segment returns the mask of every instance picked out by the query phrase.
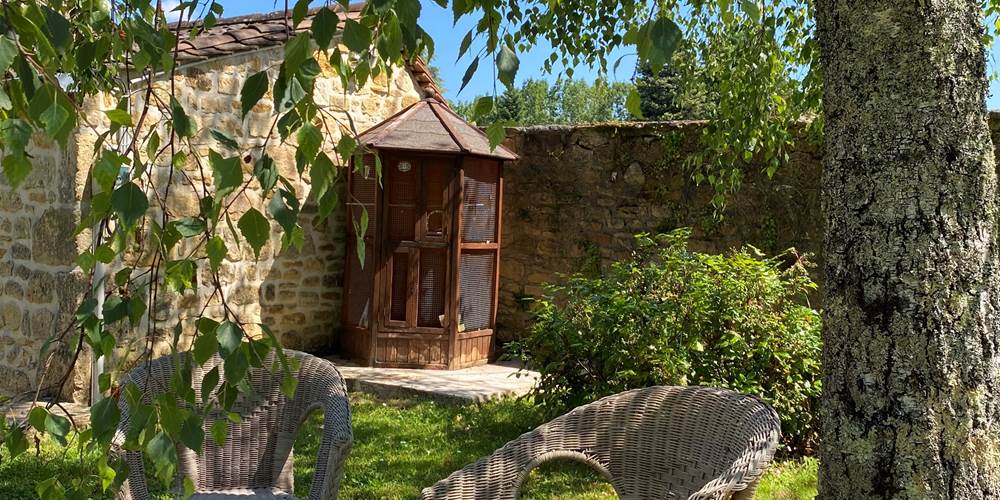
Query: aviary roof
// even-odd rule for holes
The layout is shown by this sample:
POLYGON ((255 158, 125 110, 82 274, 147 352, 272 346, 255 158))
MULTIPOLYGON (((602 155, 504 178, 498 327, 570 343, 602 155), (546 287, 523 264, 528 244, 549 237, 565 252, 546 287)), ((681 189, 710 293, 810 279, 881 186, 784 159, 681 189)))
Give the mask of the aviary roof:
POLYGON ((470 154, 506 160, 515 160, 518 156, 501 145, 491 151, 488 138, 482 131, 464 120, 447 106, 432 98, 427 98, 415 103, 358 136, 359 142, 373 148, 461 154, 470 154))
MULTIPOLYGON (((177 58, 178 64, 190 64, 215 58, 279 45, 285 42, 290 35, 310 30, 315 15, 322 7, 312 9, 298 27, 293 27, 290 17, 283 11, 226 18, 218 20, 214 26, 205 30, 196 38, 181 40, 178 45, 177 58)), ((419 58, 415 58, 407 67, 425 94, 441 102, 446 102, 425 63, 419 58)), ((329 7, 342 19, 357 19, 366 4, 362 2, 350 5, 346 11, 338 4, 329 7)), ((181 27, 190 28, 195 24, 185 22, 181 27)))

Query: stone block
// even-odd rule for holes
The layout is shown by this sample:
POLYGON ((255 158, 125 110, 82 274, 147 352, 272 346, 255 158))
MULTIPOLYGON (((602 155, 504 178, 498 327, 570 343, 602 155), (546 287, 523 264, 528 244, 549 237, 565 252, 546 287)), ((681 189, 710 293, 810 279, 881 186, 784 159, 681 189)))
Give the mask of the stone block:
POLYGON ((32 303, 44 304, 51 303, 54 297, 53 292, 55 281, 52 275, 43 271, 36 271, 32 273, 27 285, 27 289, 25 298, 32 303))
POLYGON ((47 265, 72 267, 77 251, 74 236, 76 222, 73 209, 67 208, 50 208, 44 212, 34 225, 32 232, 32 247, 35 262, 47 265))

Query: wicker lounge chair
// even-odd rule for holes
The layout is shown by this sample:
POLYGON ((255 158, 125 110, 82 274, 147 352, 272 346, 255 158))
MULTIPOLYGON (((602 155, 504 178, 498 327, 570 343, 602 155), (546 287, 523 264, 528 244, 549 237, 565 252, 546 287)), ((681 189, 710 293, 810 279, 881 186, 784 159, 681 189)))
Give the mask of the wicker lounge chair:
POLYGON ((620 393, 578 408, 511 441, 491 455, 465 467, 422 492, 423 499, 515 499, 530 471, 550 459, 573 459, 590 465, 609 481, 622 499, 703 499, 752 498, 758 481, 773 456, 780 434, 780 423, 773 409, 756 399, 726 390, 697 387, 653 387, 620 393))
MULTIPOLYGON (((205 438, 201 457, 183 446, 178 446, 178 484, 182 475, 191 478, 196 488, 194 499, 269 498, 290 500, 293 489, 293 471, 292 448, 296 434, 306 417, 315 409, 324 411, 325 419, 309 499, 326 500, 336 498, 343 471, 343 465, 352 445, 351 417, 345 384, 339 372, 331 362, 295 351, 285 350, 286 355, 301 360, 295 399, 289 400, 280 391, 281 376, 270 373, 267 368, 249 368, 248 377, 255 394, 251 397, 240 396, 232 408, 243 417, 239 423, 231 423, 225 446, 220 448, 210 436, 211 419, 205 420, 205 438)), ((119 494, 120 499, 144 500, 149 498, 141 452, 125 452, 125 457, 130 467, 130 474, 119 494)), ((169 356, 152 361, 145 394, 148 401, 163 393, 174 373, 177 357, 169 356)), ((201 401, 200 387, 204 374, 222 362, 216 356, 200 368, 194 363, 192 379, 198 401, 201 401)), ((122 386, 133 382, 142 390, 147 379, 146 368, 142 366, 130 372, 122 382, 122 386)), ((128 428, 128 406, 123 396, 119 405, 122 415, 116 439, 123 440, 128 428)), ((184 352, 175 356, 189 356, 184 352)))

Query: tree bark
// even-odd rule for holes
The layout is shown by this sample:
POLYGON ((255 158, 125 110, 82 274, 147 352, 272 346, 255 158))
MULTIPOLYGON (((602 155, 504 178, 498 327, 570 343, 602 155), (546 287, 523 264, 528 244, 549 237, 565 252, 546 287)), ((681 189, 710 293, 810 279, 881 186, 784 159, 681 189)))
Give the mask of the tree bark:
POLYGON ((822 429, 820 491, 822 498, 994 498, 1000 496, 1000 425, 998 418, 1000 383, 997 217, 997 179, 985 105, 987 86, 980 0, 817 0, 816 15, 824 85, 825 145, 823 199, 826 220, 822 429))

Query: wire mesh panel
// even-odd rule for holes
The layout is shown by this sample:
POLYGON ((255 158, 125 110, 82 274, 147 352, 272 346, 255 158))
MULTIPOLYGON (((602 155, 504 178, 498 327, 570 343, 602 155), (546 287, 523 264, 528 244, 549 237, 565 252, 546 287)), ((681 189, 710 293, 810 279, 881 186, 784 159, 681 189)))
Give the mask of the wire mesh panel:
POLYGON ((464 325, 464 331, 492 328, 491 319, 493 300, 496 257, 495 253, 491 251, 485 252, 463 252, 460 261, 460 294, 459 298, 460 320, 460 325, 464 325))
POLYGON ((465 159, 464 172, 462 215, 462 236, 463 242, 496 242, 497 198, 497 189, 499 178, 499 170, 497 162, 485 160, 465 159))
POLYGON ((453 174, 451 164, 427 161, 423 167, 423 192, 424 198, 423 221, 423 238, 430 240, 441 240, 445 238, 446 210, 447 191, 453 174))
POLYGON ((377 198, 378 182, 375 172, 375 156, 370 154, 364 156, 363 164, 351 175, 350 184, 350 196, 347 204, 352 225, 349 229, 353 232, 355 227, 359 226, 362 213, 367 209, 368 217, 368 227, 365 236, 370 238, 375 234, 377 215, 377 198))
POLYGON ((427 327, 439 327, 444 326, 441 318, 445 311, 445 303, 447 288, 446 274, 447 266, 447 252, 443 250, 422 249, 420 259, 420 288, 418 308, 418 326, 427 327))
POLYGON ((390 319, 394 321, 406 321, 407 317, 408 284, 409 268, 409 253, 398 252, 393 254, 390 264, 391 268, 391 276, 390 319))
POLYGON ((376 226, 378 183, 375 177, 375 155, 365 155, 361 165, 351 173, 349 182, 350 196, 347 204, 349 221, 349 243, 346 297, 346 324, 365 328, 369 326, 373 313, 371 309, 373 289, 374 269, 373 238, 376 226), (366 209, 369 217, 367 232, 362 236, 365 240, 364 263, 359 259, 355 250, 358 236, 354 230, 360 223, 361 215, 366 209))
POLYGON ((348 252, 349 267, 348 272, 349 280, 347 288, 347 321, 349 325, 366 328, 370 325, 373 284, 373 272, 374 266, 372 262, 373 258, 372 250, 370 245, 366 245, 364 258, 365 262, 363 267, 356 252, 348 252))
POLYGON ((392 161, 386 173, 388 180, 386 188, 387 205, 388 209, 389 239, 397 241, 415 239, 415 227, 418 198, 418 164, 407 160, 392 161))

